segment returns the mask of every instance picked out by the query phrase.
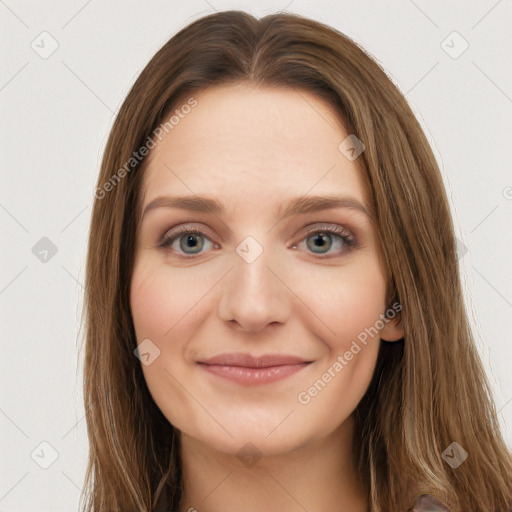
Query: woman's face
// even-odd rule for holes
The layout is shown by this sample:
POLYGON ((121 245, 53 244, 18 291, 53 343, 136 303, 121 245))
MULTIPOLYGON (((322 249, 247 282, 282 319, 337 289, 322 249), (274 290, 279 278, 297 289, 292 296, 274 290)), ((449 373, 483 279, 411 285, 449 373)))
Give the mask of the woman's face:
POLYGON ((182 115, 152 151, 143 186, 143 216, 137 235, 136 255, 131 285, 131 307, 143 372, 152 397, 167 419, 184 434, 226 453, 255 450, 265 454, 283 453, 341 432, 369 385, 377 358, 380 337, 393 341, 403 335, 392 321, 384 321, 386 282, 379 258, 375 228, 369 214, 355 151, 350 151, 350 139, 340 146, 349 134, 343 129, 330 106, 311 94, 283 88, 258 88, 245 84, 212 87, 193 96, 198 104, 192 109, 176 107, 182 115))

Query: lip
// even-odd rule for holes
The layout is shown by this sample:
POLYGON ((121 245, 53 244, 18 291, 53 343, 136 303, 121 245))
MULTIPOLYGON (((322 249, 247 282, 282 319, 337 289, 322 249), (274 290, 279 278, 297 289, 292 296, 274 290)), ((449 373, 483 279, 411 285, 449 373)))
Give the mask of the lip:
POLYGON ((297 356, 291 355, 269 354, 256 357, 249 354, 241 353, 229 353, 218 355, 208 359, 197 362, 206 371, 215 375, 235 382, 241 385, 250 386, 256 385, 269 384, 286 378, 294 374, 307 367, 312 361, 306 360, 297 356))

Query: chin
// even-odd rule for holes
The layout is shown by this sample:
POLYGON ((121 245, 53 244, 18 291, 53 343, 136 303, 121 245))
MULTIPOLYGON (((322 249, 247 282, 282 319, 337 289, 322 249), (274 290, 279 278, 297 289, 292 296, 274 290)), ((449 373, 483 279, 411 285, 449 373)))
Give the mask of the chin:
POLYGON ((210 432, 195 431, 190 433, 183 431, 183 434, 188 437, 190 441, 198 442, 213 450, 238 458, 243 465, 250 466, 256 463, 255 459, 259 459, 263 457, 281 456, 287 454, 307 445, 314 440, 315 436, 313 431, 309 436, 308 432, 284 430, 281 434, 273 433, 269 435, 267 431, 255 429, 247 429, 247 425, 240 428, 232 429, 233 438, 226 435, 214 435, 210 432), (247 458, 251 459, 248 463, 247 458))

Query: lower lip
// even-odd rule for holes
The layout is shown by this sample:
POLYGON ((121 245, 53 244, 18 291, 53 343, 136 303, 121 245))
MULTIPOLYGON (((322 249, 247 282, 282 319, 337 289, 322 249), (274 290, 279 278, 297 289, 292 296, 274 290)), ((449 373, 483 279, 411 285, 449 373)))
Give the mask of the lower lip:
POLYGON ((298 372, 308 366, 310 363, 283 365, 261 368, 255 368, 235 366, 213 365, 200 362, 200 366, 207 371, 216 375, 235 382, 241 385, 250 386, 266 384, 272 383, 286 378, 298 372))

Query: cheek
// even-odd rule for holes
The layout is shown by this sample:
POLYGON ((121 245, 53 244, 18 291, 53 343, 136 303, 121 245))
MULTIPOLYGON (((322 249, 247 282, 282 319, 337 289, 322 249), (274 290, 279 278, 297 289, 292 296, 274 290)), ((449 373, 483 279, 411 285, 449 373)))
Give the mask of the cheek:
POLYGON ((171 272, 164 267, 142 263, 134 268, 131 286, 131 310, 138 344, 145 338, 150 338, 155 344, 160 345, 166 337, 170 336, 174 338, 181 339, 176 333, 194 322, 197 317, 201 312, 201 299, 207 290, 207 282, 196 275, 192 278, 190 274, 183 270, 179 272, 171 272))
POLYGON ((386 282, 378 264, 374 261, 365 261, 361 260, 360 264, 345 268, 325 270, 321 268, 316 271, 308 272, 307 279, 298 282, 298 296, 307 297, 307 306, 316 314, 307 316, 312 319, 309 327, 310 331, 326 333, 322 338, 333 357, 349 349, 353 341, 359 337, 364 340, 366 334, 368 340, 375 338, 376 325, 385 311, 385 302, 386 282))
MULTIPOLYGON (((209 266, 172 269, 148 258, 141 260, 134 268, 131 285, 131 310, 138 344, 148 338, 159 348, 160 355, 151 365, 142 367, 149 390, 156 403, 170 422, 180 429, 201 437, 217 432, 218 426, 212 423, 206 429, 204 412, 190 396, 187 390, 209 405, 208 410, 231 426, 234 432, 247 433, 247 425, 253 424, 255 415, 260 414, 261 430, 267 432, 283 419, 283 411, 296 410, 297 417, 281 435, 273 434, 273 443, 285 442, 292 431, 297 437, 306 431, 315 431, 315 436, 325 435, 346 420, 366 391, 373 372, 379 347, 378 335, 370 333, 362 344, 361 336, 375 325, 385 309, 385 280, 375 259, 362 257, 353 264, 340 267, 314 266, 309 264, 280 269, 280 275, 286 283, 293 283, 292 290, 282 295, 290 310, 289 329, 297 328, 318 358, 314 371, 279 397, 269 397, 263 408, 255 408, 253 403, 244 405, 246 395, 232 396, 227 404, 221 394, 195 381, 192 366, 193 350, 190 346, 205 328, 219 326, 221 322, 214 313, 225 282, 219 281, 220 272, 213 272, 209 266)), ((202 336, 203 344, 210 336, 202 336)))
POLYGON ((332 279, 326 280, 321 292, 314 292, 310 284, 320 276, 308 275, 308 283, 304 282, 302 292, 311 291, 308 305, 318 316, 306 327, 313 332, 328 332, 321 338, 326 350, 326 356, 296 395, 296 399, 300 406, 298 413, 304 422, 315 426, 315 436, 320 437, 327 435, 337 426, 343 424, 355 409, 367 390, 372 378, 376 363, 380 344, 379 330, 381 326, 381 316, 385 311, 385 300, 386 282, 378 264, 368 261, 365 265, 344 269, 332 274, 332 279), (320 327, 323 323, 328 329, 320 327))
POLYGON ((133 269, 130 296, 132 316, 138 345, 147 339, 151 340, 152 354, 156 354, 149 364, 142 364, 142 369, 147 386, 156 404, 171 423, 182 430, 198 423, 198 419, 201 415, 195 408, 195 403, 186 390, 192 386, 187 382, 185 389, 181 383, 186 382, 189 377, 186 361, 187 353, 186 347, 191 335, 200 323, 206 313, 204 309, 205 302, 202 298, 211 286, 206 278, 191 280, 185 269, 175 272, 159 264, 154 266, 149 258, 133 269))

